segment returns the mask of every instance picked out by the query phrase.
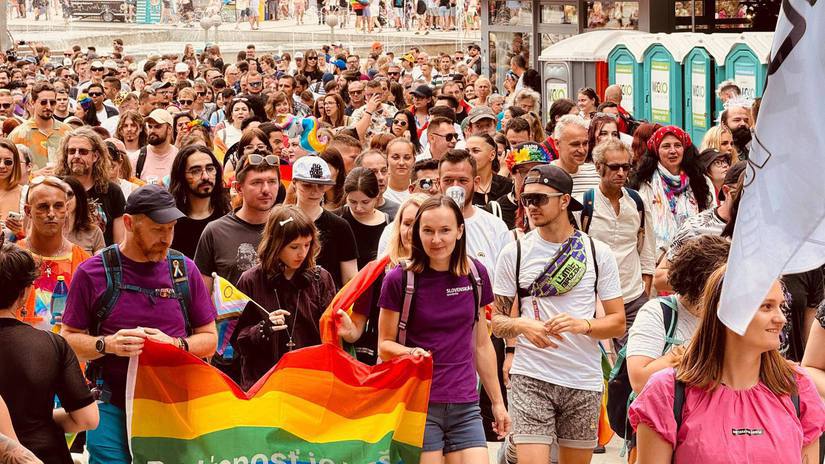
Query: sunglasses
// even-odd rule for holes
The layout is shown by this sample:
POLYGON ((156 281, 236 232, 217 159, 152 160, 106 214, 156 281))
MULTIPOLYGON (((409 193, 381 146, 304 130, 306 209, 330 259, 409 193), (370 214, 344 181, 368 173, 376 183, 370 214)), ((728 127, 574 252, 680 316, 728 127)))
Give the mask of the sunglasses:
POLYGON ((178 103, 185 106, 193 104, 193 100, 178 100, 178 103))
POLYGON ((404 127, 406 127, 408 123, 404 120, 399 120, 395 119, 397 120, 393 120, 393 125, 398 125, 404 127))
POLYGON ((249 81, 248 86, 255 88, 261 87, 264 84, 261 82, 250 82, 249 81))
POLYGON ((85 148, 67 148, 67 155, 73 155, 77 154, 84 157, 88 155, 92 152, 92 150, 85 148))
POLYGON ((528 207, 532 205, 537 207, 541 207, 545 205, 549 202, 550 198, 563 196, 563 193, 522 193, 521 198, 521 202, 524 207, 528 207))
POLYGON ((57 100, 49 100, 45 99, 38 101, 39 105, 44 106, 48 104, 51 106, 55 106, 57 104, 57 100))
POLYGON ((7 109, 11 108, 13 104, 11 103, 0 103, 0 108, 5 109, 7 109))
POLYGON ((26 203, 28 203, 31 190, 36 186, 44 183, 62 190, 66 193, 68 199, 74 198, 74 193, 70 186, 64 181, 58 177, 54 176, 38 176, 29 181, 29 188, 26 193, 26 203))
POLYGON ((452 142, 457 140, 459 136, 455 133, 453 133, 443 134, 434 133, 432 134, 440 137, 444 137, 447 142, 452 142))
POLYGON ((265 162, 268 166, 279 166, 279 160, 277 156, 273 155, 262 155, 255 153, 247 155, 248 164, 251 165, 256 166, 260 165, 265 162))
POLYGON ((396 76, 400 75, 400 72, 388 72, 387 74, 390 76, 396 76))
POLYGON ((96 72, 100 72, 104 71, 104 68, 102 67, 90 67, 91 71, 96 72))
POLYGON ((208 92, 204 91, 202 92, 197 92, 197 95, 201 97, 207 96, 208 92))
POLYGON ((3 160, 2 159, 2 164, 6 166, 12 166, 14 163, 13 159, 8 158, 3 160))
POLYGON ((632 167, 633 166, 629 163, 616 163, 612 164, 606 164, 607 168, 612 171, 616 171, 623 170, 628 173, 632 167))
POLYGON ((319 58, 315 56, 310 56, 305 58, 307 59, 305 60, 316 60, 319 58))
POLYGON ((90 95, 88 96, 95 98, 95 97, 99 97, 103 95, 103 93, 99 92, 91 92, 87 94, 90 95))

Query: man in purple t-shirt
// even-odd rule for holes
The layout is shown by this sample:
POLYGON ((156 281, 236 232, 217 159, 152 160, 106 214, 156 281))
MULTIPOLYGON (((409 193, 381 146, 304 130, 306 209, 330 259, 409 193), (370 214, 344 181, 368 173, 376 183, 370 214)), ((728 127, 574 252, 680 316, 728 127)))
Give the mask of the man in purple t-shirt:
POLYGON ((91 463, 122 464, 132 463, 126 435, 125 396, 126 375, 129 358, 140 354, 145 340, 172 344, 199 357, 207 357, 214 353, 217 342, 215 323, 216 312, 200 273, 193 261, 180 255, 185 269, 181 273, 173 258, 168 257, 176 221, 185 215, 176 208, 173 196, 160 186, 147 185, 133 192, 126 203, 124 218, 126 237, 123 243, 114 246, 120 258, 122 273, 120 294, 94 336, 99 322, 95 314, 107 287, 107 276, 102 253, 87 260, 76 270, 68 295, 61 333, 81 360, 94 360, 92 364, 97 390, 101 392, 99 405, 100 426, 86 435, 91 463), (190 296, 185 307, 177 297, 176 290, 184 279, 188 284, 190 296))

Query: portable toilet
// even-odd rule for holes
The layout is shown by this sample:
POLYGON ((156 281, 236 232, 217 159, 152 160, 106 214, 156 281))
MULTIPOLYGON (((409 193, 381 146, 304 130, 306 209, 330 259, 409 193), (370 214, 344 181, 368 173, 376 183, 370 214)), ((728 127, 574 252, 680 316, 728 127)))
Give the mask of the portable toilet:
POLYGON ((696 38, 691 41, 694 46, 684 60, 684 88, 685 128, 696 142, 702 139, 705 132, 716 123, 716 119, 721 107, 721 102, 716 94, 716 89, 720 83, 726 79, 724 69, 725 59, 733 46, 742 40, 740 34, 728 33, 716 33, 714 34, 695 34, 696 38))
POLYGON ((644 113, 649 121, 665 125, 675 125, 683 127, 683 101, 682 62, 690 49, 688 37, 682 34, 663 34, 657 36, 657 41, 644 52, 644 86, 646 97, 644 108, 644 113))
POLYGON ((771 49, 773 37, 773 32, 765 32, 755 33, 740 33, 740 43, 733 45, 725 59, 725 78, 735 81, 742 91, 742 96, 749 99, 761 97, 764 89, 767 72, 767 65, 771 49))
POLYGON ((617 84, 621 86, 623 95, 621 106, 639 120, 644 118, 644 105, 645 101, 644 82, 644 52, 656 39, 656 34, 636 34, 624 37, 616 43, 608 56, 608 76, 610 85, 617 84))
POLYGON ((652 34, 636 31, 614 30, 599 30, 576 35, 558 42, 543 50, 539 58, 541 65, 542 79, 544 92, 543 117, 547 120, 551 103, 560 98, 570 98, 575 100, 578 89, 585 87, 593 87, 601 97, 608 84, 608 55, 616 42, 627 36, 646 35, 652 34))

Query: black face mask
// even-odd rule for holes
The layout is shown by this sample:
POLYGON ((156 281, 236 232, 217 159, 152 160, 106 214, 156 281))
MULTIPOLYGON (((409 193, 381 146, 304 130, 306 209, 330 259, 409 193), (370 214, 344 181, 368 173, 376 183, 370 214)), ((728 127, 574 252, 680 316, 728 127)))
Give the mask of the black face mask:
POLYGON ((741 150, 742 148, 746 147, 748 143, 752 140, 752 134, 750 130, 747 126, 741 126, 731 131, 734 145, 741 150))

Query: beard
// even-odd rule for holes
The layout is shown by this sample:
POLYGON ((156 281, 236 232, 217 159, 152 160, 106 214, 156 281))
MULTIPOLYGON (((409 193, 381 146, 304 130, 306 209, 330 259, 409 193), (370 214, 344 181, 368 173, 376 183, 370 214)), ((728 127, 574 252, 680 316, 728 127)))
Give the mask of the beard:
POLYGON ((214 190, 214 183, 210 182, 201 182, 197 187, 193 189, 190 186, 189 192, 196 197, 201 198, 207 198, 211 197, 214 190), (202 190, 202 187, 206 187, 207 185, 209 188, 205 190, 202 190))
POLYGON ((164 140, 163 138, 156 134, 149 134, 147 138, 147 143, 154 146, 162 144, 164 140))
POLYGON ((70 170, 74 176, 86 176, 91 174, 92 169, 84 164, 80 163, 71 163, 70 170))

